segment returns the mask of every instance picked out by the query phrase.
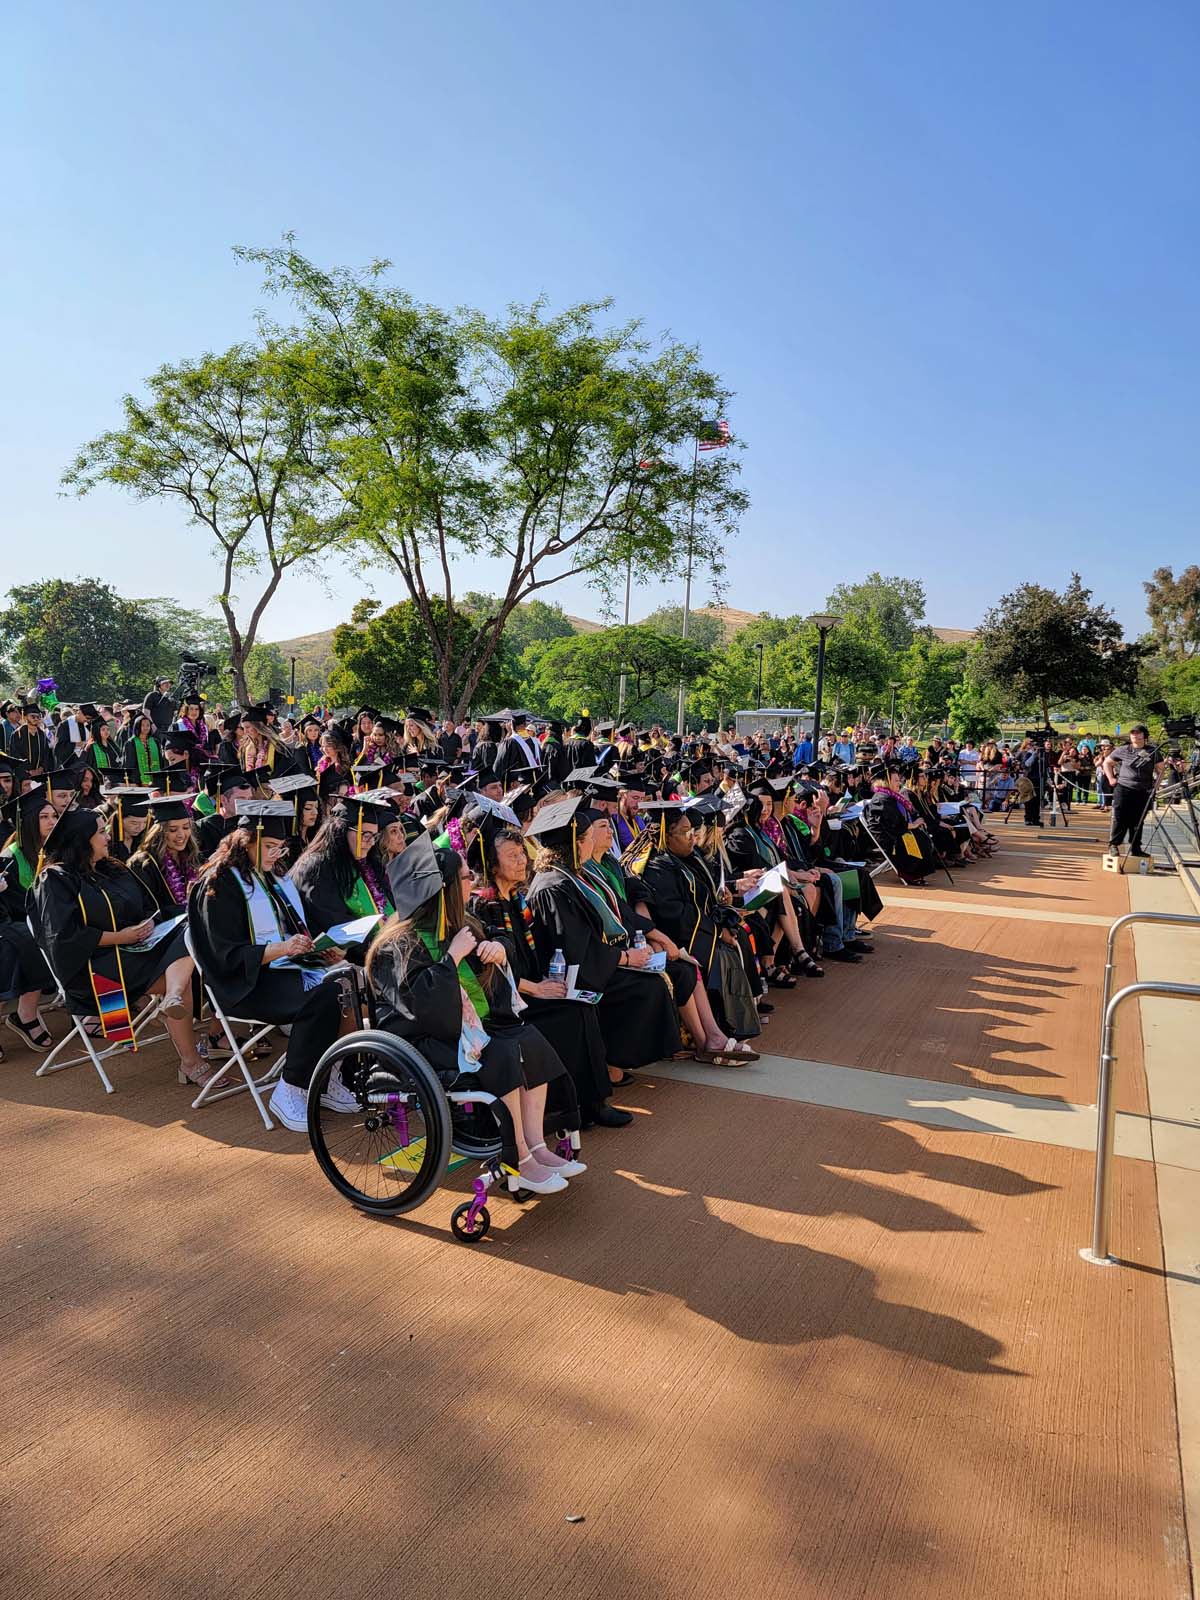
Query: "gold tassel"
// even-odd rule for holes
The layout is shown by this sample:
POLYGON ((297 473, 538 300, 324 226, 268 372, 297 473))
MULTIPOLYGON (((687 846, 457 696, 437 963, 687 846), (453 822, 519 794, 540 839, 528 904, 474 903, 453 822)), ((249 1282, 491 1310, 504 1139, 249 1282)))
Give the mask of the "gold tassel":
POLYGON ((444 888, 439 891, 439 906, 436 938, 439 946, 445 941, 446 933, 445 893, 444 888))
POLYGON ((573 869, 578 870, 579 866, 577 837, 577 826, 575 818, 572 816, 571 823, 572 845, 572 855, 573 869))
POLYGON ((667 834, 666 811, 660 813, 660 818, 658 847, 660 851, 666 851, 666 846, 667 834))

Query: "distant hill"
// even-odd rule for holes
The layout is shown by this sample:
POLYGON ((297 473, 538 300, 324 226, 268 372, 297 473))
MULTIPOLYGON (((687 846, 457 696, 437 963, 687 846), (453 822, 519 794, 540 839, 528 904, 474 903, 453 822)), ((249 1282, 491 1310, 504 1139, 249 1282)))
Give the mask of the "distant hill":
POLYGON ((975 629, 944 628, 932 627, 931 632, 938 641, 947 644, 967 643, 973 640, 977 634, 975 629))

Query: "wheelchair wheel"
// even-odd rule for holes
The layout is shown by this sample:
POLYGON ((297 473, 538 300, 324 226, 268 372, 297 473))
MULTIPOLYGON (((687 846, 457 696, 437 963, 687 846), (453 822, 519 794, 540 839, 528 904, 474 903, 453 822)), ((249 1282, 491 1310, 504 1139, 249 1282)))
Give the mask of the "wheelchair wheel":
POLYGON ((332 1186, 362 1210, 380 1214, 401 1214, 417 1206, 441 1183, 449 1160, 451 1127, 447 1099, 438 1078, 421 1055, 408 1042, 383 1031, 361 1031, 341 1037, 318 1061, 308 1091, 308 1130, 313 1153, 332 1186), (358 1102, 356 1111, 336 1111, 321 1103, 336 1070, 344 1090, 358 1102))
POLYGON ((451 1229, 457 1239, 465 1243, 477 1243, 484 1237, 490 1228, 490 1214, 486 1206, 481 1207, 476 1216, 474 1229, 468 1229, 467 1216, 473 1202, 466 1202, 457 1207, 452 1214, 450 1220, 451 1229))

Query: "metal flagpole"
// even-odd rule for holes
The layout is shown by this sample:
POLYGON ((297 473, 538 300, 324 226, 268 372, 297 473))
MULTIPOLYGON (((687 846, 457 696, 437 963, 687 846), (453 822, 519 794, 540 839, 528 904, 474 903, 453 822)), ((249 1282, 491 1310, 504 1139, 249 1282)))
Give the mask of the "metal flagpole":
MULTIPOLYGON (((627 566, 624 608, 624 626, 628 628, 630 621, 630 606, 632 558, 631 554, 627 559, 627 566)), ((622 671, 619 684, 618 713, 617 711, 618 723, 622 722, 627 690, 627 673, 622 671)))
MULTIPOLYGON (((694 454, 689 531, 682 630, 682 639, 686 642, 688 637, 695 515, 699 439, 698 434, 694 443, 694 454)), ((681 676, 678 688, 677 719, 677 734, 682 736, 684 731, 686 686, 681 676)))

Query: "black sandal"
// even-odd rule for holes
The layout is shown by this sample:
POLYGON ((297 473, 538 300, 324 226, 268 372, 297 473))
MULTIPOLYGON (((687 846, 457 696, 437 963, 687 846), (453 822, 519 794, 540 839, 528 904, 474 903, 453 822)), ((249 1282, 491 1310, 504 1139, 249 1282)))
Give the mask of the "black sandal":
POLYGON ((790 965, 792 971, 808 978, 819 978, 824 976, 824 971, 805 950, 793 954, 790 965))
POLYGON ((766 977, 768 985, 773 988, 790 990, 796 988, 797 979, 787 972, 786 968, 774 967, 767 969, 766 977))
POLYGON ((30 1048, 40 1053, 47 1053, 53 1045, 53 1038, 39 1017, 27 1023, 22 1022, 14 1011, 5 1017, 5 1026, 19 1034, 30 1048))

